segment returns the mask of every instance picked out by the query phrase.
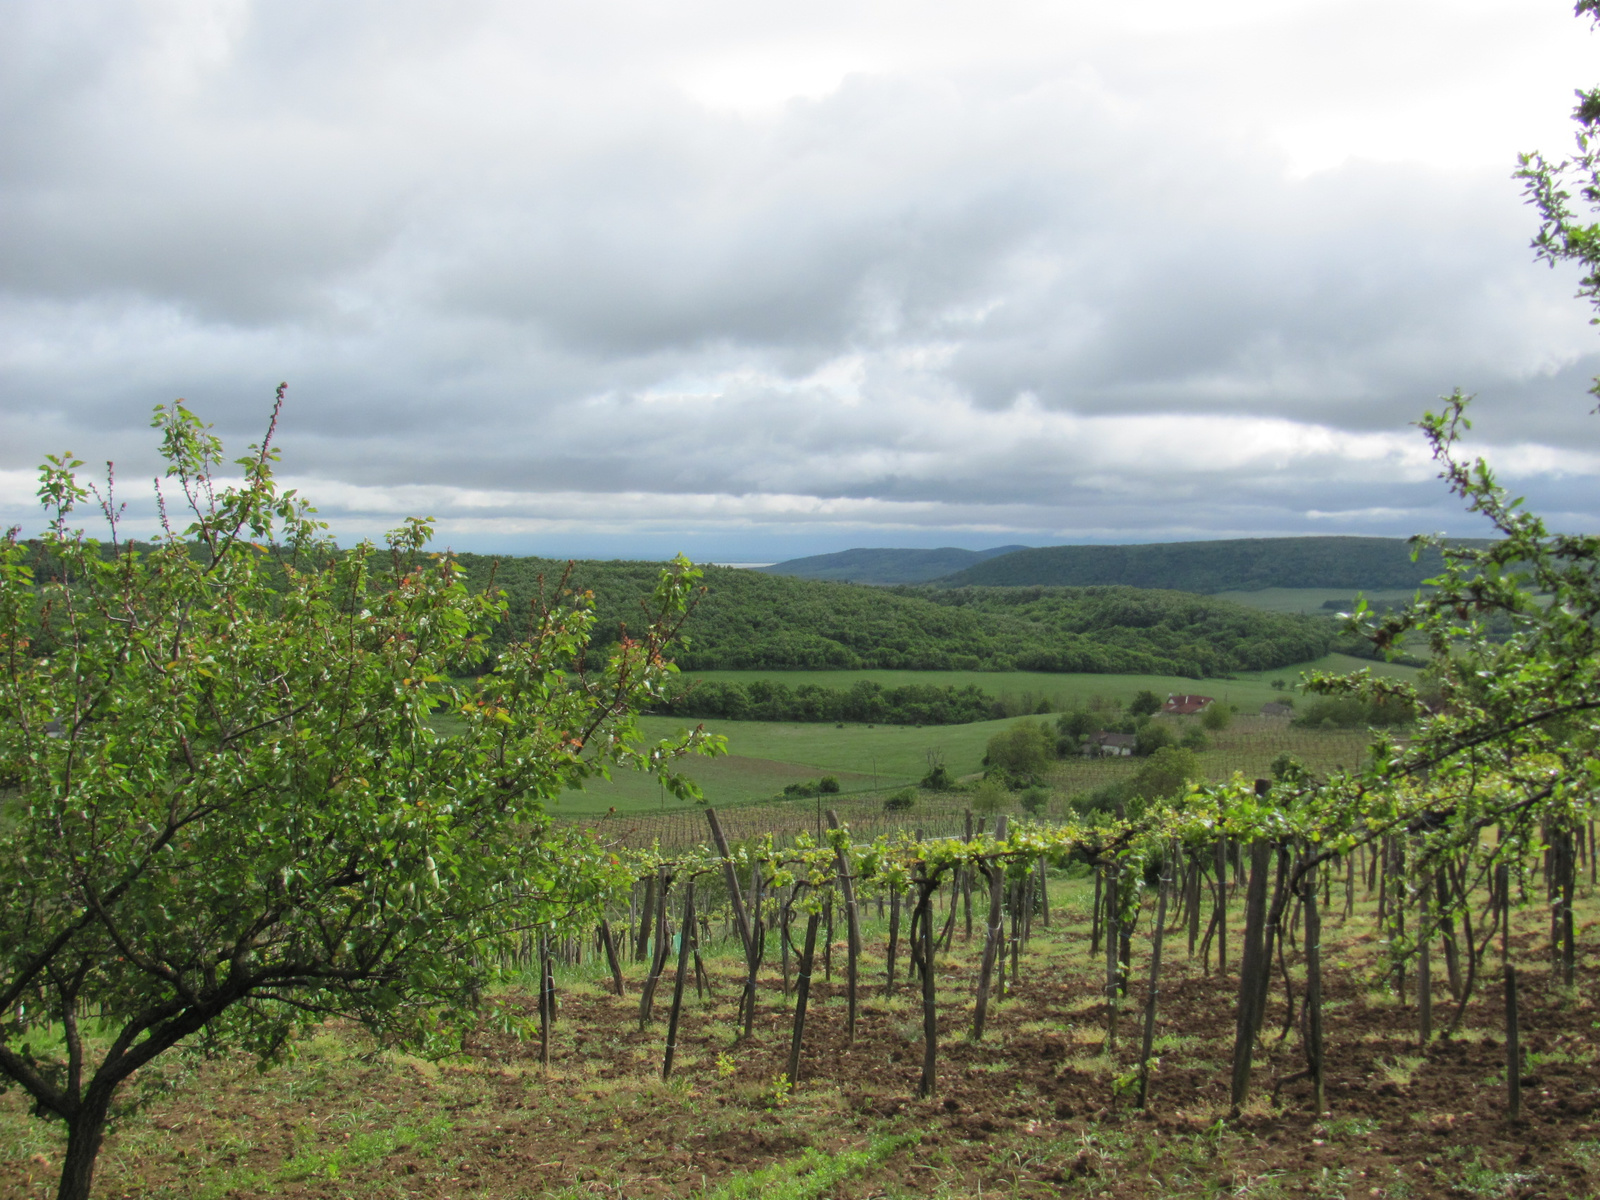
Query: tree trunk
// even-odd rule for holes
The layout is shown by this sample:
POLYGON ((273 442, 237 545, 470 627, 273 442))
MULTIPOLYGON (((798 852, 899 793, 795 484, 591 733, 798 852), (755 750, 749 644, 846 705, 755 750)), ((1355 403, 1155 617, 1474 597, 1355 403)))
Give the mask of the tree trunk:
POLYGON ((92 1180, 98 1154, 103 1141, 112 1091, 109 1087, 103 1091, 91 1085, 77 1111, 68 1123, 69 1138, 58 1187, 57 1200, 90 1200, 92 1180))

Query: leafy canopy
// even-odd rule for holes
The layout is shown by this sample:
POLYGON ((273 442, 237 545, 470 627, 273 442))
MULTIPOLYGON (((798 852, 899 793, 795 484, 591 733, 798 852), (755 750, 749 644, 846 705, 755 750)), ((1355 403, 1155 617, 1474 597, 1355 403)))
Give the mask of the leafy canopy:
POLYGON ((0 543, 0 778, 6 834, 0 848, 0 1075, 70 1130, 61 1196, 86 1196, 95 1153, 116 1090, 138 1068, 197 1032, 271 1058, 297 1026, 335 1014, 361 1021, 385 1040, 436 1047, 477 1017, 494 962, 527 931, 577 918, 620 884, 619 866, 584 834, 555 829, 543 807, 563 790, 617 766, 662 768, 683 751, 714 749, 703 735, 643 748, 632 714, 660 694, 672 668, 663 655, 698 574, 681 559, 660 576, 646 629, 597 662, 586 653, 591 616, 583 597, 556 597, 514 615, 520 632, 487 663, 487 632, 510 616, 495 591, 470 591, 450 556, 424 554, 429 522, 415 519, 390 535, 388 548, 337 549, 304 501, 274 483, 271 433, 235 463, 244 481, 225 486, 223 445, 182 402, 155 410, 167 467, 161 506, 190 513, 147 550, 122 542, 110 476, 103 490, 80 483, 74 458, 52 458, 41 471, 49 526, 31 542, 12 529, 0 543), (109 528, 105 544, 68 525, 77 508, 96 499, 109 528), (488 667, 469 689, 451 682, 460 671, 488 667), (439 714, 454 717, 451 737, 433 728, 439 714))

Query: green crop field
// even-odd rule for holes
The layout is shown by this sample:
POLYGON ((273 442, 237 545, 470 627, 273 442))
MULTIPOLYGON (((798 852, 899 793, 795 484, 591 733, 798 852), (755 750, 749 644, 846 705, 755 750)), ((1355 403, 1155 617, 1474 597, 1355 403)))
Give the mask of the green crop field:
MULTIPOLYGON (((959 777, 980 771, 988 739, 1011 723, 1010 719, 948 726, 910 726, 708 720, 705 727, 728 738, 729 754, 718 759, 689 761, 685 772, 701 786, 709 803, 720 807, 768 800, 788 785, 834 774, 845 794, 901 785, 920 779, 928 770, 929 752, 939 753, 951 773, 959 777)), ((1044 695, 1059 709, 1097 696, 1128 701, 1140 690, 1200 692, 1233 703, 1245 714, 1289 693, 1271 689, 1271 679, 1282 678, 1292 687, 1303 670, 1347 671, 1364 668, 1402 678, 1414 678, 1416 669, 1332 655, 1292 670, 1262 672, 1226 681, 1196 681, 1154 676, 1061 675, 1026 673, 859 671, 787 672, 783 681, 843 688, 865 677, 892 687, 907 682, 985 686, 994 695, 1044 695)), ((625 775, 563 796, 554 810, 566 817, 683 808, 646 775, 625 775)), ((1239 733, 1220 740, 1212 754, 1218 776, 1229 774, 1218 755, 1226 744, 1242 769, 1259 772, 1283 748, 1281 725, 1260 728, 1241 720, 1239 733), (1259 742, 1263 753, 1247 753, 1247 741, 1259 742)), ((645 717, 641 724, 651 739, 667 737, 691 723, 679 718, 645 717)), ((781 677, 769 672, 705 672, 703 677, 746 680, 781 677)), ((1104 771, 1095 763, 1072 767, 1092 787, 1104 771)), ((1350 758, 1340 734, 1340 762, 1350 758)))
POLYGON ((859 680, 872 680, 887 688, 915 684, 939 687, 973 685, 998 698, 1028 695, 1047 698, 1055 711, 1087 703, 1095 696, 1126 703, 1142 690, 1150 690, 1163 697, 1170 693, 1195 693, 1209 695, 1237 706, 1243 712, 1259 711, 1260 705, 1283 696, 1271 687, 1272 680, 1281 680, 1291 689, 1305 672, 1313 670, 1345 672, 1369 668, 1380 674, 1409 679, 1415 677, 1415 668, 1360 659, 1332 653, 1314 661, 1268 671, 1239 673, 1234 679, 1198 680, 1176 676, 1087 674, 1028 672, 874 670, 756 671, 701 671, 690 673, 690 677, 746 683, 760 679, 780 680, 792 688, 804 684, 846 689, 859 680))
MULTIPOLYGON (((710 803, 722 806, 769 798, 788 784, 834 774, 846 792, 899 785, 921 778, 928 770, 928 751, 942 752, 948 769, 959 775, 979 771, 988 739, 1011 722, 1003 720, 950 726, 880 726, 761 722, 706 721, 706 728, 728 738, 730 754, 719 759, 690 761, 687 773, 701 785, 710 803)), ((564 814, 603 813, 613 806, 623 812, 679 806, 647 776, 634 775, 592 785, 583 792, 564 795, 557 810, 564 814)), ((646 717, 641 724, 651 738, 667 737, 687 724, 679 719, 646 717)))
POLYGON ((1406 604, 1415 596, 1417 589, 1289 588, 1266 588, 1249 591, 1227 591, 1216 593, 1215 598, 1270 612, 1282 614, 1328 614, 1332 611, 1324 607, 1325 602, 1333 601, 1346 606, 1359 595, 1366 598, 1370 607, 1378 609, 1406 604))

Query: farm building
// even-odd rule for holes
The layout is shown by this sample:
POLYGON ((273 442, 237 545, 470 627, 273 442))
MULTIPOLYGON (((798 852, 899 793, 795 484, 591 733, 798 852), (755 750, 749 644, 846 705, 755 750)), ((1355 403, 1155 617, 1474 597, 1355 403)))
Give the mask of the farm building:
POLYGON ((1136 743, 1135 735, 1110 732, 1101 732, 1092 736, 1083 747, 1083 755, 1097 757, 1132 756, 1136 743))
POLYGON ((1200 712, 1215 702, 1213 697, 1183 694, 1169 696, 1160 711, 1165 714, 1174 715, 1192 715, 1200 712))

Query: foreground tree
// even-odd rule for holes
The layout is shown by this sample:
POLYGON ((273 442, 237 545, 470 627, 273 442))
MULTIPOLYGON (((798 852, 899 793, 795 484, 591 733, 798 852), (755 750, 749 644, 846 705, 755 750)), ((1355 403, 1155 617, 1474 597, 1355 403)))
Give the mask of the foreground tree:
POLYGON ((424 554, 429 522, 415 519, 391 535, 388 552, 336 549, 303 501, 274 485, 272 431, 238 463, 244 482, 222 486, 222 444, 180 403, 156 410, 168 475, 192 516, 166 532, 152 548, 120 540, 114 496, 79 484, 71 458, 51 459, 41 477, 50 526, 31 542, 12 529, 0 544, 0 789, 6 833, 0 852, 0 1074, 68 1130, 60 1200, 84 1200, 118 1088, 159 1055, 199 1033, 272 1059, 296 1028, 335 1015, 359 1020, 387 1042, 437 1046, 480 1018, 483 985, 525 932, 591 908, 618 883, 615 863, 584 834, 555 828, 542 807, 562 790, 615 766, 663 766, 675 754, 708 747, 703 736, 640 749, 633 715, 672 671, 663 656, 697 574, 681 560, 662 576, 645 631, 596 664, 585 653, 590 618, 582 601, 559 595, 519 619, 525 632, 468 691, 450 677, 482 662, 488 628, 506 615, 497 596, 468 593, 449 557, 424 554), (104 544, 67 525, 75 508, 97 499, 111 536, 104 544), (442 713, 453 718, 449 737, 431 724, 442 713))
MULTIPOLYGON (((1459 895, 1502 862, 1522 863, 1537 849, 1551 850, 1551 887, 1570 896, 1555 938, 1569 974, 1574 953, 1570 905, 1574 838, 1596 815, 1600 770, 1600 537, 1554 532, 1502 486, 1486 461, 1460 453, 1469 399, 1458 391, 1420 423, 1449 486, 1498 536, 1487 548, 1467 548, 1434 538, 1416 539, 1418 546, 1437 545, 1447 564, 1434 589, 1406 609, 1377 620, 1358 612, 1356 622, 1381 650, 1397 651, 1405 642, 1427 641, 1433 662, 1425 697, 1414 687, 1363 675, 1313 680, 1314 689, 1359 701, 1371 722, 1421 713, 1413 738, 1398 746, 1381 739, 1368 769, 1332 779, 1316 800, 1322 852, 1307 857, 1306 866, 1355 843, 1401 833, 1415 840, 1418 873, 1455 863, 1464 873, 1459 895)), ((1582 270, 1578 295, 1600 307, 1600 91, 1579 92, 1577 154, 1566 161, 1524 154, 1518 175, 1542 221, 1532 247, 1549 264, 1574 263, 1582 270)), ((1600 0, 1579 0, 1577 13, 1600 21, 1600 0)), ((1446 920, 1465 900, 1439 899, 1446 920)), ((1405 954, 1415 939, 1398 938, 1395 947, 1405 954)))

